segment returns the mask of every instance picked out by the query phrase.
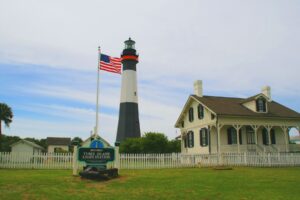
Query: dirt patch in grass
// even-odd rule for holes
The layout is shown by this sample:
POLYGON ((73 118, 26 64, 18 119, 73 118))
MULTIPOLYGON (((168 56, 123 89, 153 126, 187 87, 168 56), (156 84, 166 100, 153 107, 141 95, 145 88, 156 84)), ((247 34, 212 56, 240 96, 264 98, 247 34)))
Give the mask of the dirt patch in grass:
POLYGON ((128 177, 126 176, 117 176, 119 177, 107 180, 99 180, 101 181, 94 180, 80 179, 84 182, 85 182, 87 188, 99 189, 103 189, 107 187, 109 185, 113 183, 124 183, 128 181, 128 177))

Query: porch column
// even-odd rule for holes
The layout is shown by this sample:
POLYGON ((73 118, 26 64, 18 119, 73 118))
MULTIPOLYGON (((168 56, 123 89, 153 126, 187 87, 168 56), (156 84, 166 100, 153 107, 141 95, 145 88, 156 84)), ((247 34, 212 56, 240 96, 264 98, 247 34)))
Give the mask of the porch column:
POLYGON ((221 128, 224 126, 219 124, 217 127, 217 140, 218 150, 218 154, 222 153, 221 152, 221 141, 220 134, 221 128))
POLYGON ((258 134, 257 136, 258 126, 256 125, 252 125, 251 127, 253 128, 255 137, 255 144, 258 145, 258 134))
POLYGON ((257 125, 251 125, 251 127, 254 131, 254 136, 255 150, 257 152, 258 145, 257 132, 259 126, 257 125))
POLYGON ((272 128, 272 126, 268 125, 266 127, 267 131, 268 141, 268 145, 271 145, 271 141, 270 132, 272 131, 270 131, 272 128))
POLYGON ((285 146, 286 152, 289 152, 289 147, 288 149, 289 144, 288 137, 288 127, 284 126, 286 127, 283 127, 285 142, 285 146))
POLYGON ((239 154, 240 152, 240 144, 239 135, 239 131, 241 127, 241 125, 234 125, 232 126, 236 129, 237 139, 237 148, 239 154))
POLYGON ((211 126, 208 126, 208 144, 209 150, 209 154, 211 154, 211 126))

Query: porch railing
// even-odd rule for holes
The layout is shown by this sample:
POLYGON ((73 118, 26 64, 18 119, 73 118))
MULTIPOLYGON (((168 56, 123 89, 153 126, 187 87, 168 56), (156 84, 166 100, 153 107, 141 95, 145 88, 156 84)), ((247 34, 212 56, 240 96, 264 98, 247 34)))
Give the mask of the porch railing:
POLYGON ((238 146, 237 144, 234 144, 230 145, 221 145, 221 153, 225 153, 236 152, 240 151, 238 152, 256 152, 265 153, 272 152, 270 153, 285 152, 300 152, 300 144, 290 144, 287 146, 284 144, 267 145, 255 144, 243 144, 238 146))

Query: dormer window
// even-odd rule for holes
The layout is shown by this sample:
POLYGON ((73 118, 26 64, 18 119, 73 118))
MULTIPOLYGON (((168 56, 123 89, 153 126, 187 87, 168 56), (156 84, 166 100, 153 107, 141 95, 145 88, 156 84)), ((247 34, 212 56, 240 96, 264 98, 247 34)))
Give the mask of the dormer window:
POLYGON ((266 100, 263 98, 261 97, 257 99, 256 102, 256 108, 257 112, 266 112, 266 100))

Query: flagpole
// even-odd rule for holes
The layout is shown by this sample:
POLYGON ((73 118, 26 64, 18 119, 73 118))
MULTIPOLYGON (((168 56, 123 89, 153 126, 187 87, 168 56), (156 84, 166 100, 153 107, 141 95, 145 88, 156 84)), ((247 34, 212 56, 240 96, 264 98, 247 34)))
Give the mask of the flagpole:
POLYGON ((99 81, 100 77, 99 76, 100 70, 100 66, 101 52, 100 45, 98 48, 98 59, 97 74, 97 88, 96 103, 96 120, 95 131, 95 135, 98 136, 99 120, 98 121, 99 105, 99 81))

